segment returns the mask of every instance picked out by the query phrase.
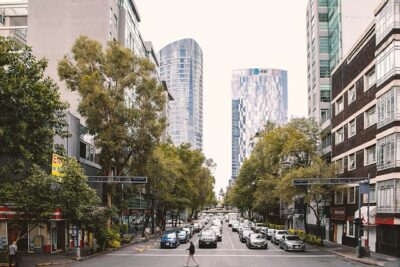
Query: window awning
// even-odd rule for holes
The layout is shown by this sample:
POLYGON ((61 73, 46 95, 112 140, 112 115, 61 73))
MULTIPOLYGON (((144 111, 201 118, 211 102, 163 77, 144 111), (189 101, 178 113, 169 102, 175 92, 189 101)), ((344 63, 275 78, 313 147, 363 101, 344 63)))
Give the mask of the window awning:
MULTIPOLYGON (((376 210, 376 206, 370 206, 369 211, 369 225, 371 226, 375 225, 376 210)), ((367 217, 368 211, 368 206, 362 206, 361 209, 361 218, 363 225, 367 225, 368 221, 367 217)), ((359 210, 357 210, 354 215, 354 218, 359 218, 359 210)))

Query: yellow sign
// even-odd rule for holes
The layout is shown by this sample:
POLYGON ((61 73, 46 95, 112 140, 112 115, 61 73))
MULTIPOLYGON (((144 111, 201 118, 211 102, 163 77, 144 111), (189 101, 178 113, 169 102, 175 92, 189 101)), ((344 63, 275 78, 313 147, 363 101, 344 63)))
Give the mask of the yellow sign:
POLYGON ((54 176, 62 176, 65 174, 63 173, 62 172, 62 161, 61 159, 62 157, 58 155, 53 153, 52 158, 52 170, 51 174, 54 176))

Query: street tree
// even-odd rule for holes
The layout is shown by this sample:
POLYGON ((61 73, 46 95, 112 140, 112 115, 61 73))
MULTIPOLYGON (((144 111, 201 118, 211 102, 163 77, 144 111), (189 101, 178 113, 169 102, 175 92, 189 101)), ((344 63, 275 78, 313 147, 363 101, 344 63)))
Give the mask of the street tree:
MULTIPOLYGON (((102 174, 107 176, 116 175, 120 176, 127 175, 145 175, 145 169, 146 163, 165 128, 165 119, 161 115, 165 102, 164 89, 161 84, 156 80, 155 67, 147 58, 138 57, 129 49, 123 47, 117 42, 109 42, 104 52, 100 43, 82 35, 76 41, 72 48, 72 55, 67 55, 59 62, 58 71, 61 80, 66 82, 67 87, 73 91, 78 91, 81 97, 78 109, 80 113, 86 120, 86 125, 90 134, 94 136, 95 145, 99 150, 99 158, 102 169, 102 174)), ((111 209, 112 189, 109 185, 107 199, 107 206, 111 209)), ((107 223, 109 228, 111 224, 110 218, 107 223)))
POLYGON ((56 83, 44 74, 48 62, 44 59, 37 60, 29 47, 19 47, 13 41, 0 37, 0 183, 22 179, 26 177, 30 170, 32 165, 36 164, 42 167, 48 165, 52 151, 53 137, 57 135, 66 137, 67 133, 66 128, 65 112, 68 105, 61 101, 56 83))
POLYGON ((47 224, 54 215, 54 212, 57 207, 56 202, 57 196, 55 188, 56 181, 55 181, 54 177, 46 173, 38 165, 33 165, 29 172, 27 177, 22 180, 4 183, 0 187, 0 203, 5 206, 13 210, 15 214, 11 219, 10 224, 18 230, 17 241, 26 235, 41 224, 47 224))
POLYGON ((317 226, 317 234, 320 238, 321 246, 323 241, 321 225, 322 219, 324 215, 323 210, 323 203, 331 200, 334 190, 334 186, 330 185, 324 185, 296 186, 292 183, 294 179, 325 178, 334 177, 336 172, 334 165, 329 164, 319 157, 314 157, 311 161, 310 165, 291 169, 283 176, 275 190, 275 194, 280 196, 281 200, 289 202, 293 202, 295 198, 301 198, 305 204, 305 211, 309 208, 315 217, 317 226))

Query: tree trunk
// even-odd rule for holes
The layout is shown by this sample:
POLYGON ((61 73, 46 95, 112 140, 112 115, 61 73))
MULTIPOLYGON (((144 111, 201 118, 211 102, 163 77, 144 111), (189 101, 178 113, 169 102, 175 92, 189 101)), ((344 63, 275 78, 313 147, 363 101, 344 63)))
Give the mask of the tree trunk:
POLYGON ((303 214, 304 218, 304 230, 306 234, 308 234, 308 230, 307 219, 307 203, 305 203, 304 206, 303 214))

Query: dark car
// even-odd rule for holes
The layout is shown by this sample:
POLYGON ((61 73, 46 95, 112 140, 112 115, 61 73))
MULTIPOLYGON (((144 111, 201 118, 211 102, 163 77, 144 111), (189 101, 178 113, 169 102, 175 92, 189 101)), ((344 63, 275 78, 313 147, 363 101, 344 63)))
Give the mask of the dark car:
POLYGON ((212 230, 205 230, 201 232, 199 240, 199 248, 208 247, 206 246, 210 247, 217 248, 217 244, 218 242, 217 237, 214 231, 212 230))
POLYGON ((180 230, 178 233, 178 238, 179 236, 180 243, 186 243, 188 242, 190 238, 189 239, 189 235, 188 231, 184 230, 180 230))
POLYGON ((305 251, 305 243, 296 235, 283 235, 281 239, 279 239, 279 247, 287 251, 291 250, 292 251, 305 251))
POLYGON ((180 245, 180 241, 178 235, 179 234, 175 231, 164 231, 162 235, 160 245, 161 248, 165 248, 169 247, 174 248, 178 247, 180 245))
POLYGON ((246 244, 248 248, 260 248, 267 249, 268 247, 267 240, 262 234, 258 233, 252 233, 254 234, 250 234, 248 240, 247 238, 246 244))

